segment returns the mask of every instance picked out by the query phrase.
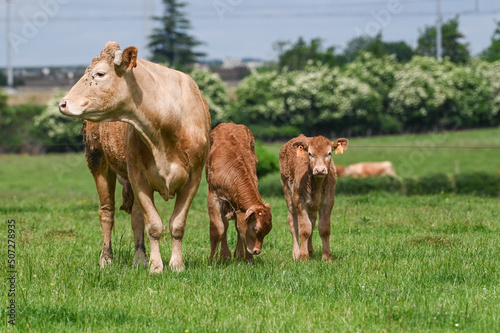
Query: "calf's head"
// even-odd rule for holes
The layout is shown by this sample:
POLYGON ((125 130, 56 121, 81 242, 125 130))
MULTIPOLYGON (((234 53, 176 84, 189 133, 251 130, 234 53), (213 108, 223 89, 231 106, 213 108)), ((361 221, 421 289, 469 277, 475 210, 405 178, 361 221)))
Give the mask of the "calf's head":
POLYGON ((272 229, 272 218, 270 205, 266 203, 265 205, 253 205, 247 210, 242 218, 238 218, 237 225, 238 232, 241 238, 245 240, 246 250, 253 255, 257 255, 261 253, 262 249, 263 239, 272 229))
POLYGON ((333 142, 322 136, 311 137, 313 138, 301 137, 301 139, 293 143, 294 149, 298 157, 303 157, 307 156, 309 161, 309 168, 314 177, 320 178, 324 177, 328 174, 332 161, 332 153, 343 153, 343 151, 347 149, 348 140, 344 138, 339 138, 333 142))
POLYGON ((108 42, 105 46, 100 55, 94 58, 91 65, 86 69, 85 73, 60 102, 59 105, 60 112, 65 115, 81 118, 97 122, 111 121, 115 121, 120 119, 133 97, 128 86, 127 82, 133 75, 132 69, 137 66, 137 56, 138 50, 135 46, 128 47, 122 51, 116 42, 108 42))

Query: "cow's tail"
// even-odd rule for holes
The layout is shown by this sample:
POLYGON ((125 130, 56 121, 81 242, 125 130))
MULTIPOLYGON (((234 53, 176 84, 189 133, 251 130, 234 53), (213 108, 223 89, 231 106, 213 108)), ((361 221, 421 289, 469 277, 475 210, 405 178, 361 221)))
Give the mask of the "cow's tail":
POLYGON ((129 182, 125 180, 124 179, 123 183, 121 179, 119 179, 120 183, 123 185, 122 192, 123 203, 120 209, 130 214, 131 214, 134 201, 134 195, 131 186, 129 182))

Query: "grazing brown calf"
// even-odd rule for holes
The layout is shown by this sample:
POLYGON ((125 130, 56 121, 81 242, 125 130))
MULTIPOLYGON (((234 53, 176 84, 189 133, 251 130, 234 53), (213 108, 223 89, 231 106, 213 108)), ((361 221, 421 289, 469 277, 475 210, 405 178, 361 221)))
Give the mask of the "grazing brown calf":
POLYGON ((393 166, 392 162, 388 161, 382 162, 362 162, 341 167, 337 165, 337 175, 340 177, 346 177, 351 176, 355 178, 363 178, 377 176, 388 175, 396 178, 396 173, 393 166))
POLYGON ((219 243, 222 243, 220 253, 221 259, 231 259, 231 254, 227 242, 228 220, 235 220, 238 237, 236 249, 234 255, 240 259, 253 260, 253 255, 261 254, 264 237, 270 232, 272 225, 272 219, 270 205, 263 202, 257 188, 258 182, 256 174, 257 159, 254 148, 254 137, 248 128, 243 125, 237 125, 231 122, 219 125, 211 131, 210 142, 211 146, 206 165, 206 174, 208 185, 208 194, 207 201, 210 220, 210 229, 211 249, 210 260, 216 254, 219 243))
POLYGON ((334 194, 336 182, 336 173, 331 152, 340 153, 347 149, 348 139, 341 138, 333 142, 322 136, 312 137, 312 138, 302 135, 289 141, 281 148, 279 156, 280 162, 281 182, 288 209, 288 221, 293 240, 293 259, 307 260, 313 254, 312 235, 319 212, 318 230, 322 241, 322 259, 332 261, 332 256, 329 243, 331 224, 330 216, 334 203, 334 194))
POLYGON ((128 125, 122 122, 96 123, 84 120, 82 130, 85 147, 85 152, 87 163, 95 181, 99 199, 99 216, 103 234, 103 244, 99 263, 101 267, 112 262, 113 254, 111 240, 111 232, 114 226, 115 200, 115 188, 117 175, 119 181, 123 186, 122 194, 123 198, 123 204, 120 209, 132 214, 132 226, 134 234, 135 244, 134 266, 138 264, 147 265, 148 261, 145 251, 144 240, 144 223, 138 205, 134 203, 134 197, 127 173, 126 150, 126 130, 128 125))
POLYGON ((134 200, 140 209, 150 243, 150 272, 163 272, 163 262, 160 254, 159 243, 163 228, 162 220, 154 204, 153 195, 156 190, 166 200, 177 198, 169 223, 172 243, 172 256, 169 264, 171 269, 175 271, 183 270, 184 266, 182 258, 182 242, 188 211, 199 186, 209 147, 210 117, 208 107, 196 84, 188 75, 148 61, 137 58, 137 48, 133 46, 127 48, 122 51, 116 42, 108 42, 99 56, 94 59, 83 76, 60 102, 59 109, 63 114, 96 122, 121 121, 128 124, 125 135, 127 175, 134 194, 134 200))

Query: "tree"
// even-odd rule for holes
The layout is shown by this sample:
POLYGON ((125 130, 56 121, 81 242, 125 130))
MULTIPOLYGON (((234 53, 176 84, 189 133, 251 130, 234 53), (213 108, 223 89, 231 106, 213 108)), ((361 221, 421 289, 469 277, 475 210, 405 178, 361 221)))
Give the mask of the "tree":
POLYGON ((150 38, 149 46, 153 54, 151 60, 155 62, 166 62, 173 67, 180 68, 195 62, 201 57, 205 56, 205 53, 194 51, 195 47, 204 44, 188 33, 191 28, 189 20, 185 17, 185 13, 182 10, 187 4, 177 0, 162 0, 165 5, 165 9, 163 17, 155 17, 154 19, 161 23, 161 28, 156 28, 150 38))
POLYGON ((279 68, 281 69, 286 67, 291 70, 302 70, 310 60, 318 61, 331 67, 337 65, 335 50, 333 46, 324 49, 323 44, 323 40, 319 38, 315 38, 310 41, 309 44, 301 37, 294 43, 281 41, 275 42, 273 48, 278 52, 279 68))
POLYGON ((497 24, 497 25, 496 29, 491 39, 491 45, 481 53, 480 57, 485 60, 490 62, 494 62, 495 61, 500 60, 500 20, 497 24))
MULTIPOLYGON (((460 41, 465 37, 458 29, 459 21, 458 16, 449 20, 442 25, 442 35, 443 57, 449 57, 450 61, 460 64, 464 64, 469 60, 470 56, 469 49, 468 51, 469 44, 460 41)), ((436 57, 436 26, 426 26, 423 31, 420 31, 420 35, 418 39, 418 45, 416 51, 417 54, 422 55, 436 57)))
POLYGON ((387 55, 395 55, 398 62, 407 62, 411 60, 414 54, 414 52, 410 45, 409 45, 403 41, 398 41, 400 42, 384 42, 383 45, 383 53, 387 55))
POLYGON ((393 42, 384 42, 382 39, 382 35, 380 32, 376 37, 365 36, 359 36, 352 39, 348 42, 342 56, 347 63, 354 61, 362 52, 368 52, 379 58, 388 55, 394 54, 399 62, 408 62, 413 56, 413 51, 411 47, 403 41, 393 42))

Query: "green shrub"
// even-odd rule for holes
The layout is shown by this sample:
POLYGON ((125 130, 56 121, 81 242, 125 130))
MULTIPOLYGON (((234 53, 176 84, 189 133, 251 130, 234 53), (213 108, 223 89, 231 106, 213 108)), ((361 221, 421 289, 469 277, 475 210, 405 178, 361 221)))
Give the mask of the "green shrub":
POLYGON ((269 174, 259 179, 259 183, 258 188, 260 193, 262 197, 279 197, 283 196, 283 191, 281 185, 281 174, 278 172, 274 172, 276 173, 269 174))
POLYGON ((23 105, 8 106, 4 105, 0 107, 0 152, 7 153, 38 153, 43 148, 41 145, 41 133, 37 131, 37 128, 33 126, 33 119, 41 113, 43 112, 44 106, 28 104, 21 104, 23 105))
POLYGON ((346 178, 337 178, 336 193, 339 194, 366 194, 371 192, 380 191, 384 191, 393 193, 401 191, 402 187, 401 181, 393 177, 387 176, 376 176, 378 177, 362 178, 354 178, 350 177, 346 178))
POLYGON ((272 173, 279 172, 279 161, 278 156, 276 156, 267 150, 260 141, 256 141, 255 146, 255 151, 258 159, 257 170, 257 176, 262 177, 268 174, 272 173))
POLYGON ((437 173, 439 174, 434 174, 415 179, 411 178, 405 179, 404 183, 404 187, 406 195, 428 195, 444 193, 454 193, 454 188, 453 183, 449 176, 443 174, 437 173))
POLYGON ((64 95, 66 93, 59 93, 53 95, 41 113, 35 117, 33 123, 36 130, 43 143, 47 144, 47 151, 52 152, 63 152, 81 150, 83 149, 81 132, 82 124, 81 120, 68 117, 60 113, 58 105, 60 100, 64 95))
POLYGON ((495 197, 499 196, 500 190, 500 184, 497 176, 493 175, 483 172, 475 172, 477 173, 463 174, 455 176, 456 190, 457 194, 470 194, 482 196, 490 196, 495 197))

